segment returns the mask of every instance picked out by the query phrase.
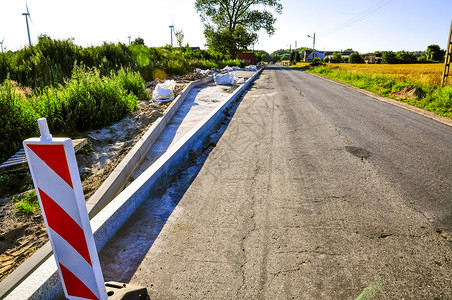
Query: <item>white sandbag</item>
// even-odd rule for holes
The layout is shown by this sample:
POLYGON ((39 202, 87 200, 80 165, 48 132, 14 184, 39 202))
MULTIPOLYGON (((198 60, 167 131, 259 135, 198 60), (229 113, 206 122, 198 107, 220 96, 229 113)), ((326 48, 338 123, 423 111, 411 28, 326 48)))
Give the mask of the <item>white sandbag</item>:
POLYGON ((234 71, 238 71, 243 70, 241 68, 237 66, 233 66, 232 69, 234 71))
POLYGON ((234 70, 232 69, 234 68, 227 66, 222 69, 222 70, 226 72, 230 72, 234 70))
POLYGON ((251 65, 248 67, 248 71, 257 71, 257 67, 255 65, 251 65))
POLYGON ((232 85, 234 82, 234 77, 232 74, 228 73, 226 74, 217 74, 215 77, 215 83, 221 85, 232 85))
POLYGON ((174 90, 176 82, 173 80, 169 80, 162 83, 158 83, 153 92, 153 94, 152 101, 159 102, 164 102, 171 101, 174 97, 174 90))
POLYGON ((208 69, 207 70, 203 70, 198 68, 194 69, 196 70, 196 72, 204 75, 208 75, 212 73, 212 71, 208 69))
POLYGON ((239 77, 235 77, 235 79, 234 77, 235 83, 239 84, 243 84, 245 82, 245 78, 241 77, 237 78, 239 77))

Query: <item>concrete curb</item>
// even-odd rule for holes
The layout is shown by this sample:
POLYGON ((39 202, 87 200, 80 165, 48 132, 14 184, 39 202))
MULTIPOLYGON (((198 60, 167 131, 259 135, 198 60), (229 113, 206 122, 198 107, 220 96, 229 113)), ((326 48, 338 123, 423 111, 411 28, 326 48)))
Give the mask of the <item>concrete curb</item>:
POLYGON ((151 148, 164 130, 187 96, 194 87, 201 85, 213 80, 211 76, 200 80, 192 82, 187 86, 183 90, 165 111, 164 115, 155 121, 153 124, 128 153, 126 156, 111 173, 106 180, 96 191, 87 202, 87 206, 90 218, 94 217, 103 208, 123 189, 128 179, 136 170, 143 161, 151 148))
POLYGON ((329 78, 316 74, 308 72, 305 73, 315 77, 321 78, 323 79, 350 89, 358 92, 381 101, 410 111, 434 120, 441 123, 452 127, 452 120, 438 115, 434 113, 411 105, 404 102, 398 101, 390 98, 386 98, 378 95, 369 91, 362 89, 346 83, 329 78))
MULTIPOLYGON (((96 243, 97 250, 100 251, 138 207, 149 197, 153 190, 158 190, 160 184, 164 183, 190 160, 189 155, 191 151, 198 152, 202 147, 205 139, 219 122, 224 111, 231 103, 237 99, 240 95, 257 77, 261 73, 262 68, 250 78, 223 103, 208 115, 203 121, 188 132, 142 174, 100 211, 91 221, 92 229, 96 243)), ((53 299, 61 296, 63 292, 57 271, 57 267, 54 259, 52 255, 4 299, 53 299)))
MULTIPOLYGON (((176 98, 165 111, 163 116, 156 120, 153 124, 132 148, 121 162, 113 171, 87 202, 87 208, 90 219, 94 216, 114 198, 124 187, 126 182, 146 156, 157 139, 164 130, 187 96, 194 87, 201 85, 213 80, 212 75, 203 79, 191 82, 176 98)), ((0 284, 0 299, 2 299, 43 263, 47 259, 52 255, 52 249, 49 241, 35 253, 4 279, 0 284)))

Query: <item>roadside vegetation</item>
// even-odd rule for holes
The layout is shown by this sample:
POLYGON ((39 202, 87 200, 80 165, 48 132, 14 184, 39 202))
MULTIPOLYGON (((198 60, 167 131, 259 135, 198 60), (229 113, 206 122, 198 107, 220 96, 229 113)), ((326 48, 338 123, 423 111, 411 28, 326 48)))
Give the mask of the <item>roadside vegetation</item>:
POLYGON ((36 211, 40 210, 40 207, 37 195, 35 191, 30 191, 32 192, 27 193, 19 200, 14 197, 12 198, 15 202, 15 206, 16 210, 15 210, 14 214, 18 213, 27 215, 31 214, 36 211))
POLYGON ((417 107, 431 111, 441 116, 452 118, 452 85, 447 85, 441 88, 441 78, 444 64, 335 64, 318 62, 313 65, 306 63, 299 63, 291 67, 301 69, 343 82, 375 93, 382 96, 397 99, 417 107))
POLYGON ((145 83, 156 78, 164 79, 171 75, 182 75, 190 72, 197 68, 222 68, 227 65, 244 67, 244 62, 218 52, 193 49, 189 47, 174 48, 170 46, 155 48, 146 47, 143 40, 138 38, 130 45, 105 43, 101 46, 83 48, 74 44, 72 40, 54 40, 47 36, 41 36, 37 45, 25 48, 16 52, 0 53, 0 128, 0 162, 4 161, 11 155, 22 147, 22 141, 29 137, 38 135, 37 118, 46 117, 52 134, 75 136, 82 131, 99 128, 114 123, 136 109, 138 99, 144 100, 149 98, 145 83))

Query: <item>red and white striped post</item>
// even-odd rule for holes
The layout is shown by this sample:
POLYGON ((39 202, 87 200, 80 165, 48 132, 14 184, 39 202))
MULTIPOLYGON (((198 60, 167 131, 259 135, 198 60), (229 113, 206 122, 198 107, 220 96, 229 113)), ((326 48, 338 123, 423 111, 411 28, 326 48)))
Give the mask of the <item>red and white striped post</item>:
POLYGON ((51 138, 45 117, 38 120, 41 137, 27 139, 23 143, 28 162, 41 207, 49 237, 51 243, 66 297, 70 299, 93 299, 104 300, 108 298, 87 210, 72 142, 70 138, 51 138))

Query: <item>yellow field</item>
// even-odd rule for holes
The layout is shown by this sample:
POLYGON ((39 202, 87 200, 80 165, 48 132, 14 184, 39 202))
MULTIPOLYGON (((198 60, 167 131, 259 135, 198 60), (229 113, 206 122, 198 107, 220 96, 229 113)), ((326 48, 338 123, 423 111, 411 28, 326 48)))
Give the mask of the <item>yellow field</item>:
POLYGON ((441 83, 442 75, 444 68, 444 64, 329 64, 338 68, 353 72, 374 73, 385 75, 392 75, 406 81, 429 85, 439 86, 441 83))
MULTIPOLYGON (((443 69, 444 71, 444 64, 371 64, 356 64, 343 63, 339 64, 328 64, 328 66, 338 69, 352 72, 369 73, 394 76, 405 81, 427 85, 439 86, 441 84, 443 69)), ((300 63, 296 66, 302 66, 307 65, 307 63, 300 63)), ((451 80, 449 80, 449 84, 451 84, 451 80)))

